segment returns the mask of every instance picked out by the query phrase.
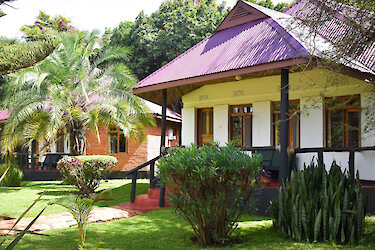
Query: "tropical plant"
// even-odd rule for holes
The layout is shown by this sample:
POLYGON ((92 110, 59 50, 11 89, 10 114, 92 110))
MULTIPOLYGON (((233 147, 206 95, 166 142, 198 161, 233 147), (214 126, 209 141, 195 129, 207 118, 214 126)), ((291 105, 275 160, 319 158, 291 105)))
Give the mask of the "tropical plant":
POLYGON ((6 41, 11 39, 1 38, 0 43, 0 76, 8 74, 16 71, 21 69, 29 67, 41 61, 51 54, 54 50, 56 46, 56 40, 52 37, 39 41, 25 43, 21 43, 17 41, 10 42, 6 41))
POLYGON ((65 207, 77 222, 77 232, 80 236, 80 243, 77 249, 81 249, 85 248, 85 242, 86 238, 87 226, 89 223, 90 215, 94 207, 95 202, 96 202, 100 199, 101 195, 99 194, 91 198, 84 198, 77 196, 71 195, 62 199, 58 199, 53 203, 65 207))
POLYGON ((358 173, 356 179, 348 173, 346 171, 342 172, 340 167, 334 161, 329 172, 325 171, 325 167, 316 166, 312 161, 309 166, 300 171, 292 171, 290 179, 287 184, 286 188, 280 188, 279 193, 279 199, 272 202, 273 225, 287 236, 299 241, 328 241, 334 243, 353 243, 361 239, 364 227, 365 209, 365 203, 362 195, 362 191, 358 173))
POLYGON ((252 157, 242 152, 231 143, 222 147, 216 142, 212 142, 211 146, 204 146, 198 149, 195 145, 185 148, 178 148, 173 151, 169 151, 170 155, 162 158, 159 162, 159 173, 161 178, 170 190, 169 198, 172 204, 181 216, 189 222, 195 234, 195 238, 199 244, 203 246, 224 244, 228 242, 230 236, 235 229, 240 215, 250 209, 254 190, 255 177, 260 173, 260 155, 255 155, 252 157))
POLYGON ((9 109, 11 115, 3 128, 2 148, 5 153, 13 152, 18 145, 24 145, 29 146, 35 140, 44 145, 49 145, 57 140, 62 133, 69 138, 70 154, 79 156, 85 152, 86 144, 86 133, 89 129, 100 139, 98 127, 112 125, 119 127, 125 135, 140 141, 145 137, 144 127, 154 123, 140 98, 133 95, 131 89, 135 80, 126 66, 120 62, 127 56, 120 47, 110 47, 98 56, 97 51, 101 49, 97 32, 93 32, 89 34, 81 32, 77 34, 65 34, 61 36, 61 44, 51 55, 34 67, 25 70, 19 73, 17 79, 9 84, 4 102, 4 107, 9 109))
POLYGON ((89 156, 66 157, 60 160, 57 164, 57 169, 61 172, 64 177, 65 182, 75 186, 79 191, 80 195, 87 196, 95 192, 99 185, 101 180, 105 179, 108 175, 110 173, 110 169, 115 166, 118 162, 116 158, 112 156, 91 155, 89 156))
POLYGON ((5 162, 6 163, 0 164, 0 176, 2 176, 0 179, 0 186, 11 187, 17 187, 21 186, 21 183, 24 175, 22 171, 18 168, 18 162, 13 159, 8 159, 10 158, 6 159, 5 158, 5 162))

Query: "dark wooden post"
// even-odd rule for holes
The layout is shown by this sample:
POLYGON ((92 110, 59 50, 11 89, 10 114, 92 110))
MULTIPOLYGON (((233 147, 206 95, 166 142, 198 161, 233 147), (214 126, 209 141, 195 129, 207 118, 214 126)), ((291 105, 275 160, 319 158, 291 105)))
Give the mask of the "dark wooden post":
MULTIPOLYGON (((163 89, 162 108, 162 112, 161 131, 161 137, 160 154, 161 154, 165 153, 165 148, 166 128, 166 110, 167 94, 167 90, 165 89, 163 89)), ((165 189, 165 185, 161 181, 160 186, 161 184, 160 192, 159 207, 164 207, 165 189)))
POLYGON ((352 178, 355 178, 354 159, 355 161, 355 152, 354 150, 350 150, 349 155, 349 173, 350 173, 352 178))
POLYGON ((288 157, 289 135, 289 68, 281 68, 281 86, 280 93, 281 91, 280 124, 280 147, 281 161, 279 175, 279 179, 282 186, 285 186, 285 182, 289 175, 288 157))
POLYGON ((131 191, 131 195, 130 200, 133 204, 134 203, 136 195, 136 186, 137 182, 138 170, 136 170, 133 174, 132 180, 131 191))
POLYGON ((167 94, 167 90, 165 89, 163 89, 162 106, 162 112, 161 129, 161 139, 160 152, 161 154, 164 153, 165 146, 166 130, 166 108, 167 94))
POLYGON ((323 167, 324 165, 324 161, 323 152, 324 151, 320 150, 318 152, 318 164, 321 168, 325 168, 323 167))
POLYGON ((154 179, 155 175, 155 161, 151 163, 150 166, 150 187, 151 187, 153 179, 154 179))

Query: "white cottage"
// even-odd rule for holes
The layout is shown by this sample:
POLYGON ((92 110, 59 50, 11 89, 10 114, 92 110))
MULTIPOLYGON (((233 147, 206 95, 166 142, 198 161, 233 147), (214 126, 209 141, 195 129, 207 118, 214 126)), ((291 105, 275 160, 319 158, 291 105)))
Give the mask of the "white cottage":
POLYGON ((283 13, 240 0, 211 37, 205 39, 166 65, 138 83, 134 88, 134 93, 144 98, 161 104, 168 105, 177 100, 182 98, 182 144, 187 145, 191 143, 202 145, 213 139, 223 144, 232 141, 237 145, 252 151, 280 149, 280 165, 276 167, 282 180, 286 178, 291 166, 287 156, 292 152, 296 153, 296 167, 301 168, 305 162, 309 162, 314 156, 325 163, 328 168, 334 159, 344 168, 359 171, 361 179, 375 182, 375 134, 364 129, 367 123, 365 112, 373 112, 375 96, 374 86, 370 83, 375 75, 375 45, 367 46, 358 60, 342 63, 339 72, 326 69, 318 66, 333 48, 330 42, 335 39, 342 39, 341 35, 344 16, 338 13, 321 25, 317 34, 313 36, 309 27, 298 21, 300 16, 318 9, 311 0, 299 0, 283 13))

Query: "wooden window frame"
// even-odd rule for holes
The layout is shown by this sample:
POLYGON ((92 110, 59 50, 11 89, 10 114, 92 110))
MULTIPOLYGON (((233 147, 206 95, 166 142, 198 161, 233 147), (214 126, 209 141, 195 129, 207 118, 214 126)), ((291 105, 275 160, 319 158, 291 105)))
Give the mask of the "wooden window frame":
POLYGON ((57 139, 55 143, 55 151, 58 153, 64 153, 65 151, 65 138, 64 133, 58 133, 57 135, 57 139), (62 151, 60 150, 59 149, 59 144, 61 148, 62 146, 62 151))
POLYGON ((229 125, 228 124, 229 133, 228 131, 229 137, 229 141, 231 141, 233 137, 232 130, 231 117, 239 117, 237 116, 243 117, 242 119, 241 123, 241 147, 245 147, 244 145, 246 144, 245 139, 245 135, 244 137, 245 131, 245 119, 243 119, 244 117, 249 117, 251 118, 251 132, 250 147, 252 147, 253 133, 252 134, 253 124, 253 117, 252 104, 242 104, 240 105, 233 105, 229 106, 228 113, 228 117, 229 117, 228 121, 229 125), (248 107, 250 106, 251 108, 251 112, 247 113, 246 114, 243 109, 244 107, 248 107), (239 108, 241 112, 237 113, 232 113, 232 109, 235 108, 239 108))
POLYGON ((358 112, 358 147, 362 146, 361 145, 361 120, 360 103, 361 99, 359 94, 355 95, 350 95, 334 97, 326 97, 325 100, 325 123, 324 121, 325 127, 325 131, 324 129, 325 135, 324 142, 326 147, 332 147, 329 139, 330 135, 330 130, 331 126, 328 112, 332 110, 344 110, 343 118, 344 128, 343 135, 344 145, 341 147, 348 148, 349 146, 349 140, 348 117, 348 113, 353 112, 358 112), (334 99, 335 99, 344 104, 339 106, 334 106, 327 103, 328 101, 334 99), (354 98, 358 100, 358 104, 346 104, 344 103, 354 98))
POLYGON ((121 131, 118 127, 114 126, 109 126, 108 129, 108 153, 111 154, 127 154, 128 152, 128 140, 126 136, 125 139, 125 150, 124 152, 120 152, 120 136, 121 134, 124 135, 123 131, 121 131), (111 152, 111 134, 117 134, 117 153, 111 152))
MULTIPOLYGON (((289 143, 289 147, 292 148, 299 148, 300 146, 300 138, 301 140, 300 131, 300 100, 298 99, 296 100, 289 100, 289 114, 297 115, 298 117, 298 122, 297 129, 298 139, 297 141, 298 145, 295 145, 291 146, 293 142, 292 133, 292 128, 291 124, 293 120, 289 116, 289 139, 288 137, 289 143), (297 108, 290 108, 290 104, 294 104, 295 103, 297 104, 297 108)), ((281 111, 277 110, 276 110, 275 106, 282 103, 279 101, 274 101, 276 102, 272 102, 272 142, 275 147, 276 145, 276 130, 277 122, 279 121, 275 121, 275 115, 279 115, 280 116, 281 111)))
MULTIPOLYGON (((212 113, 213 115, 213 107, 208 107, 204 108, 198 108, 196 114, 196 122, 197 126, 196 133, 196 139, 198 147, 203 146, 202 141, 201 135, 200 134, 201 128, 201 124, 199 121, 200 113, 203 112, 212 111, 212 113)), ((209 131, 210 129, 209 116, 206 117, 208 117, 206 121, 206 131, 209 131)), ((213 140, 214 132, 214 126, 213 122, 214 118, 214 114, 213 116, 212 114, 212 138, 213 140)), ((208 134, 205 135, 209 135, 209 132, 208 134)))

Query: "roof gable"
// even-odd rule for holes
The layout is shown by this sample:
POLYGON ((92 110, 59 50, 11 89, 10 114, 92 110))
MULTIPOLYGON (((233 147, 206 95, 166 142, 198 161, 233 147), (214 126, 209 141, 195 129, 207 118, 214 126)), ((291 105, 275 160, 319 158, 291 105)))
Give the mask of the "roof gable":
MULTIPOLYGON (((249 2, 239 1, 213 35, 205 39, 182 54, 135 85, 133 89, 136 94, 167 88, 214 80, 224 77, 232 77, 238 74, 245 74, 280 68, 281 63, 285 67, 307 62, 309 55, 319 58, 329 58, 330 53, 336 53, 331 42, 321 35, 312 35, 312 29, 290 14, 278 12, 249 2)), ((347 66, 365 73, 375 74, 375 72, 359 61, 355 60, 338 61, 347 66)))
POLYGON ((233 8, 216 30, 216 32, 220 31, 221 30, 229 28, 246 23, 267 17, 265 14, 252 7, 245 3, 241 1, 239 1, 233 8))

